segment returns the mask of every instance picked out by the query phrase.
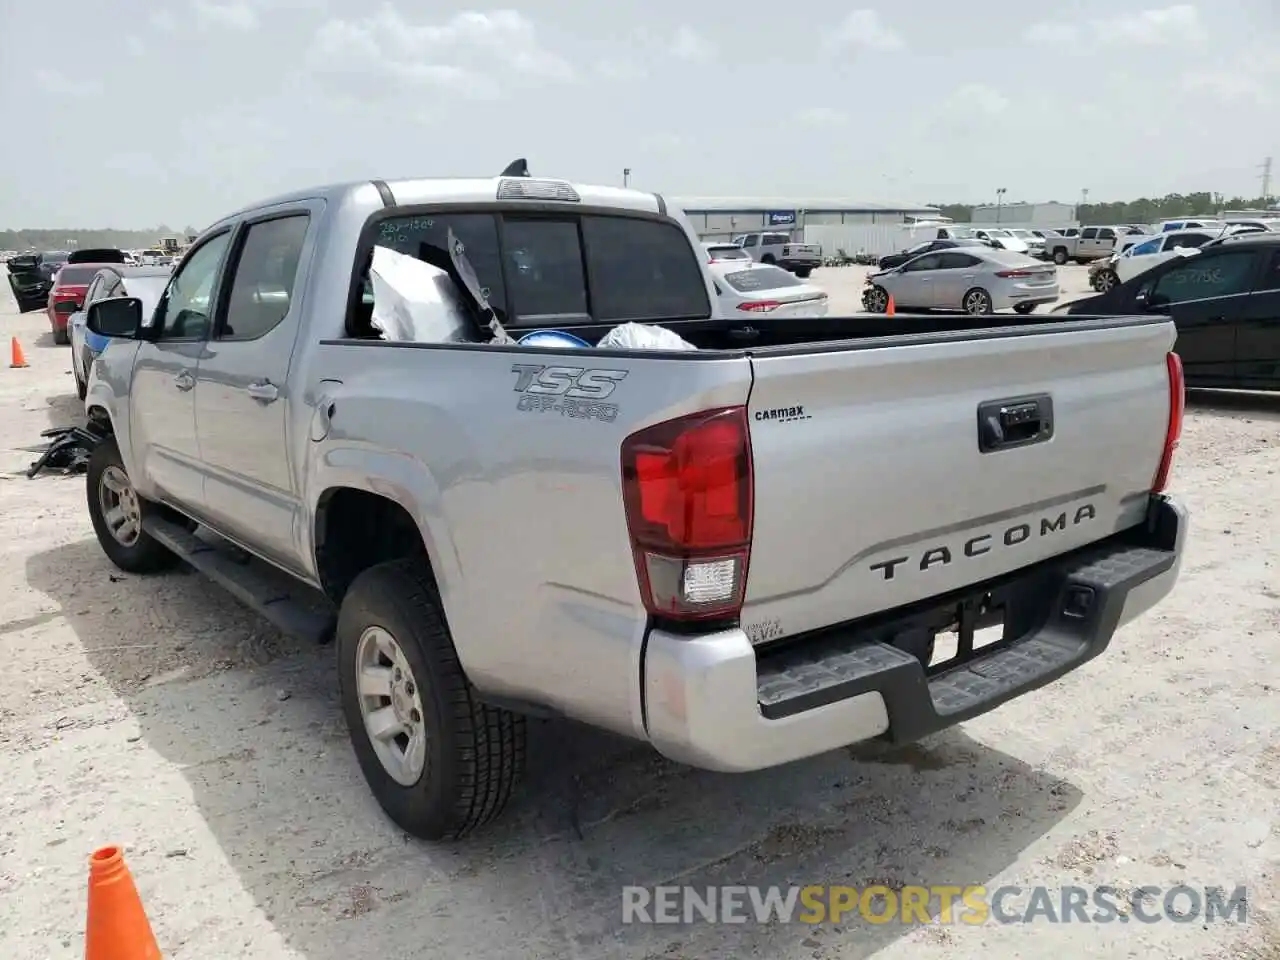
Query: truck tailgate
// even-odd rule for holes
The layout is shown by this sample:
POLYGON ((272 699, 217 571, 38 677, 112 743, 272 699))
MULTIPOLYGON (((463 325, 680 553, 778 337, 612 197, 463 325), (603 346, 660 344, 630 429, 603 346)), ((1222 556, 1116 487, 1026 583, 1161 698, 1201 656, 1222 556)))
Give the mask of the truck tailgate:
MULTIPOLYGON (((1141 521, 1163 450, 1170 409, 1167 357, 1176 336, 1171 323, 1091 320, 1026 330, 1013 328, 956 336, 923 336, 896 342, 854 341, 807 353, 799 350, 756 351, 752 357, 754 379, 749 405, 754 471, 754 529, 742 624, 754 641, 790 636, 963 588, 1090 543, 1141 521), (979 410, 999 414, 995 400, 1012 412, 1035 410, 1051 422, 1042 439, 983 452, 979 410)), ((1019 427, 1011 425, 1005 439, 1017 438, 1019 427)))

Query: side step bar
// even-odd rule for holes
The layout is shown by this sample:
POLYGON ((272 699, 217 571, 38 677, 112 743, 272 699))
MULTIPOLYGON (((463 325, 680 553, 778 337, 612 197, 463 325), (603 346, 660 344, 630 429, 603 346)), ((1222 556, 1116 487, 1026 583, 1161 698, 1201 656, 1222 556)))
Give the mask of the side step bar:
POLYGON ((143 522, 145 531, 195 569, 225 589, 241 602, 262 616, 287 635, 319 644, 329 642, 336 624, 336 617, 332 611, 317 610, 303 599, 301 590, 291 591, 231 553, 229 549, 221 549, 180 526, 164 519, 149 517, 143 522))

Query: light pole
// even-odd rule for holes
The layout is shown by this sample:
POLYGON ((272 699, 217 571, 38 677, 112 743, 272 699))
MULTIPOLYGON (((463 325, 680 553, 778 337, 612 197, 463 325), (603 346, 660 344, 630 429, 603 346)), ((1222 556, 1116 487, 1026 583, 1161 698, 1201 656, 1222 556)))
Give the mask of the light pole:
POLYGON ((623 168, 623 182, 624 188, 629 187, 629 182, 631 174, 631 168, 623 168))
POLYGON ((1081 209, 1077 211, 1077 215, 1076 220, 1081 221, 1083 214, 1083 207, 1087 206, 1088 202, 1089 190, 1088 188, 1082 188, 1081 193, 1081 209))
POLYGON ((1001 221, 1001 214, 1004 196, 1007 192, 1007 188, 997 188, 996 193, 997 198, 996 211, 997 214, 996 221, 998 225, 1001 221))

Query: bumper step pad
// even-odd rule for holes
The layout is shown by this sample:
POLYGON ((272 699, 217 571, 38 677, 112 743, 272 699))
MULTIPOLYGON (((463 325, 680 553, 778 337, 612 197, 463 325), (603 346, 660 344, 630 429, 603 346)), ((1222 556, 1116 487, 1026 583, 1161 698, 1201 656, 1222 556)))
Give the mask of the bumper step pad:
MULTIPOLYGON (((762 715, 774 720, 872 691, 883 697, 891 726, 883 738, 902 744, 984 713, 1017 696, 1047 684, 1103 652, 1115 631, 1127 594, 1134 587, 1172 568, 1177 556, 1171 551, 1119 543, 1050 561, 1050 566, 1024 572, 1002 587, 1018 600, 1030 595, 1039 608, 1038 625, 1012 641, 977 650, 969 660, 930 677, 918 658, 889 644, 868 638, 866 629, 834 633, 760 658, 758 666, 757 694, 762 715)), ((883 626, 875 634, 884 637, 883 626)))

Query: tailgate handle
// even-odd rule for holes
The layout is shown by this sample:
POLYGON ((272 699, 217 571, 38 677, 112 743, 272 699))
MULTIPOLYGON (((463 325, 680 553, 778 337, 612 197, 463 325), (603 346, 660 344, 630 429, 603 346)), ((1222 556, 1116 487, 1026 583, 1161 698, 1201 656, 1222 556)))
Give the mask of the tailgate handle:
POLYGON ((980 451, 984 453, 1031 445, 1049 440, 1053 434, 1052 400, 1049 394, 984 402, 978 408, 978 438, 980 451))

